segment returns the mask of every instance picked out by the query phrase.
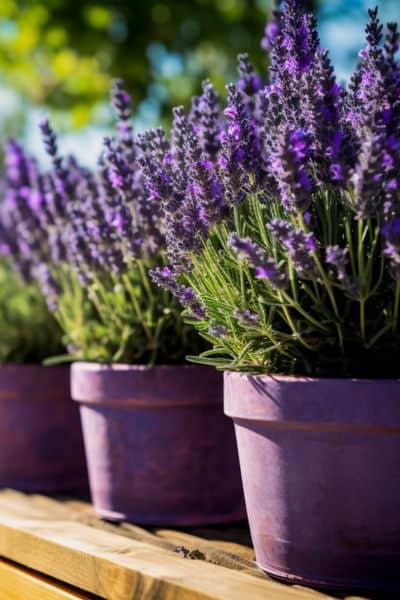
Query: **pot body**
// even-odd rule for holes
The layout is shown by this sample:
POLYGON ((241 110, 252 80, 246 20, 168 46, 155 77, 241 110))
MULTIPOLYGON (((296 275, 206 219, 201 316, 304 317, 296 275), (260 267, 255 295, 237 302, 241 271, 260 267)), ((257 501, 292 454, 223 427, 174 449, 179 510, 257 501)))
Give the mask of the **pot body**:
POLYGON ((225 373, 225 413, 234 419, 247 511, 258 565, 272 575, 296 582, 318 586, 355 588, 398 587, 400 583, 400 380, 336 380, 244 375, 237 373, 225 373))
POLYGON ((69 366, 46 367, 39 365, 2 365, 0 369, 0 487, 8 487, 28 492, 54 493, 68 491, 87 491, 87 476, 79 412, 70 397, 69 366))
POLYGON ((128 520, 144 524, 177 525, 190 525, 228 522, 244 518, 245 513, 239 466, 233 428, 230 420, 223 415, 222 376, 211 369, 197 366, 158 366, 151 369, 138 366, 77 363, 72 366, 72 397, 79 402, 93 503, 98 514, 104 518, 115 520, 128 520))

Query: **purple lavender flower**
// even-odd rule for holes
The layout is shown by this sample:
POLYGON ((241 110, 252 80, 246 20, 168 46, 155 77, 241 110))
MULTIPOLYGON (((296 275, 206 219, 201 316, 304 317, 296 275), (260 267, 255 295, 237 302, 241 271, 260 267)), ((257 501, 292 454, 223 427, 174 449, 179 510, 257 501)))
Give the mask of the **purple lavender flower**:
POLYGON ((363 146, 359 162, 353 176, 355 192, 355 202, 357 213, 360 218, 366 217, 373 213, 382 203, 383 196, 382 177, 383 173, 379 169, 381 159, 383 138, 379 137, 366 140, 363 146))
POLYGON ((221 146, 220 134, 223 126, 219 95, 218 95, 210 81, 207 80, 202 83, 202 95, 193 99, 191 112, 189 116, 189 121, 195 133, 198 137, 201 148, 207 156, 208 160, 214 159, 221 146))
POLYGON ((176 296, 181 303, 188 311, 190 317, 196 320, 200 321, 205 319, 206 315, 205 311, 198 298, 193 288, 186 286, 180 286, 180 287, 176 296))
POLYGON ((391 273, 395 279, 400 279, 400 216, 397 216, 386 223, 382 228, 382 234, 385 241, 385 248, 384 253, 389 257, 391 266, 391 273))
POLYGON ((337 272, 337 276, 340 281, 344 280, 347 274, 348 258, 348 248, 341 248, 337 245, 332 246, 328 246, 326 249, 326 260, 327 264, 334 266, 337 272))
POLYGON ((133 131, 131 123, 131 98, 125 88, 122 79, 114 79, 111 90, 111 103, 117 117, 117 129, 119 141, 124 149, 128 161, 133 161, 135 158, 135 150, 133 136, 133 131))
POLYGON ((209 335, 215 338, 221 338, 225 337, 228 333, 228 330, 226 326, 218 324, 214 324, 216 325, 211 325, 208 330, 209 335))
POLYGON ((265 251, 259 246, 249 238, 244 238, 246 239, 239 238, 237 234, 232 233, 229 239, 228 244, 237 254, 242 256, 246 258, 251 266, 255 267, 260 264, 265 258, 265 251))
POLYGON ((319 44, 316 28, 315 18, 309 14, 304 14, 299 7, 300 4, 294 0, 287 0, 283 6, 282 16, 279 21, 279 32, 277 32, 272 42, 271 61, 272 61, 271 70, 275 77, 284 79, 289 76, 298 79, 312 67, 316 49, 319 44))
POLYGON ((359 291, 359 287, 354 279, 349 275, 348 270, 349 263, 348 256, 348 248, 342 248, 336 244, 332 246, 327 246, 325 259, 327 264, 332 267, 337 279, 344 287, 351 296, 357 297, 359 291))
POLYGON ((303 212, 307 211, 311 203, 311 195, 313 191, 313 182, 307 170, 310 154, 310 141, 306 133, 301 130, 296 130, 292 132, 287 132, 281 137, 275 157, 271 160, 271 167, 277 182, 278 189, 280 193, 282 203, 285 209, 290 212, 298 210, 303 212))
POLYGON ((172 293, 188 311, 191 318, 198 320, 202 320, 206 317, 205 312, 194 290, 190 286, 181 285, 178 281, 179 274, 168 266, 156 267, 150 271, 150 277, 156 284, 172 293))
POLYGON ((316 250, 316 241, 313 232, 306 233, 301 229, 296 229, 287 221, 278 219, 274 219, 266 226, 277 241, 281 243, 287 251, 292 261, 297 273, 300 278, 309 279, 315 278, 317 274, 315 263, 311 254, 316 250))
POLYGON ((177 275, 168 265, 163 267, 157 267, 151 270, 150 273, 151 279, 158 285, 163 288, 168 290, 176 296, 179 292, 179 285, 177 281, 177 275))
POLYGON ((240 77, 237 83, 238 89, 248 96, 251 97, 263 87, 263 83, 261 77, 256 74, 253 66, 250 61, 247 53, 243 53, 238 55, 238 70, 240 77))
POLYGON ((42 117, 39 121, 38 125, 41 132, 44 145, 47 153, 50 157, 56 158, 58 151, 57 143, 55 134, 50 125, 49 121, 47 117, 42 117))
POLYGON ((264 173, 260 142, 258 138, 256 123, 249 113, 242 95, 235 85, 228 85, 228 105, 224 112, 227 119, 227 128, 222 137, 222 146, 219 158, 219 170, 223 187, 224 195, 229 204, 232 205, 241 201, 244 193, 250 193, 256 190, 264 181, 264 173))
POLYGON ((399 69, 393 54, 396 50, 398 43, 398 36, 397 29, 392 23, 388 25, 385 49, 381 44, 383 36, 383 28, 378 18, 378 8, 369 10, 369 21, 366 27, 366 47, 360 52, 361 62, 351 78, 347 100, 347 119, 356 137, 361 140, 368 132, 373 135, 378 135, 382 132, 391 133, 397 130, 399 122, 398 95, 399 69))
POLYGON ((266 24, 264 31, 264 36, 261 42, 261 47, 266 51, 270 51, 272 48, 280 32, 280 28, 278 20, 272 20, 266 24))
MULTIPOLYGON (((334 183, 343 187, 349 176, 349 171, 354 165, 354 132, 349 128, 344 112, 344 90, 336 83, 334 71, 327 52, 321 48, 316 28, 315 19, 301 10, 301 3, 291 0, 287 0, 283 5, 282 12, 279 17, 279 30, 272 41, 271 55, 270 82, 258 95, 258 103, 260 115, 259 126, 262 132, 262 144, 268 168, 281 188, 287 186, 280 181, 288 169, 276 166, 282 159, 282 155, 289 144, 288 138, 294 131, 301 131, 307 136, 309 149, 307 175, 303 169, 296 177, 292 164, 292 180, 304 180, 307 186, 317 187, 334 183)), ((287 203, 288 190, 282 192, 287 203)))
POLYGON ((241 310, 237 308, 233 313, 234 318, 238 320, 242 325, 249 326, 256 326, 259 322, 259 316, 255 313, 248 309, 241 310))
POLYGON ((41 206, 44 199, 43 194, 43 179, 39 174, 36 162, 23 149, 15 140, 9 140, 5 147, 6 183, 3 200, 0 205, 0 220, 3 242, 3 247, 6 251, 15 268, 28 282, 34 278, 34 270, 36 265, 46 261, 49 255, 49 248, 45 226, 46 219, 42 218, 45 208, 41 206), (35 197, 40 197, 40 211, 34 201, 35 197))
MULTIPOLYGON (((223 187, 215 164, 210 153, 205 151, 204 144, 205 138, 199 137, 209 116, 209 104, 204 100, 206 107, 206 115, 202 127, 193 128, 192 123, 194 116, 187 118, 182 107, 176 107, 173 112, 174 116, 170 145, 166 141, 166 136, 159 131, 147 132, 140 137, 141 154, 138 160, 143 170, 145 186, 154 202, 158 204, 163 216, 163 228, 170 261, 174 267, 182 271, 189 269, 191 257, 202 250, 204 241, 212 227, 226 211, 226 204, 223 197, 223 187)), ((201 111, 202 101, 196 105, 196 110, 201 111)))
POLYGON ((277 289, 286 287, 287 283, 287 277, 285 272, 281 270, 272 258, 267 256, 265 250, 259 246, 249 238, 239 238, 236 233, 232 233, 229 239, 228 244, 239 256, 243 256, 248 262, 250 266, 254 269, 256 278, 268 280, 272 287, 277 289))
POLYGON ((45 147, 51 159, 51 170, 47 173, 40 173, 34 161, 14 142, 10 142, 7 152, 8 176, 8 198, 4 224, 6 232, 15 227, 18 231, 18 244, 6 246, 13 249, 15 262, 19 262, 27 273, 34 273, 36 264, 59 265, 65 262, 72 266, 81 282, 86 285, 96 273, 122 273, 136 257, 156 257, 164 238, 161 229, 161 209, 147 193, 140 164, 136 159, 141 149, 134 142, 131 129, 129 99, 121 81, 117 80, 113 85, 112 98, 118 121, 118 139, 106 139, 104 151, 96 172, 81 167, 73 157, 62 158, 58 152, 56 136, 47 119, 41 119, 40 126, 45 147))
POLYGON ((35 268, 35 278, 38 282, 43 294, 46 299, 48 307, 52 311, 56 310, 58 303, 58 298, 62 290, 52 274, 50 269, 48 265, 44 263, 39 263, 35 268))

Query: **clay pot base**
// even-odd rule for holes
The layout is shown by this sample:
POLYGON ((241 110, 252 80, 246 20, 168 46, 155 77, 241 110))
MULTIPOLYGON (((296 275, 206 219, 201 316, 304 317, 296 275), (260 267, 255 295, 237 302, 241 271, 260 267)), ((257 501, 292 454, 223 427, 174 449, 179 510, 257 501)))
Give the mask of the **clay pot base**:
POLYGON ((359 581, 349 580, 339 582, 337 579, 327 580, 321 580, 299 576, 294 574, 284 572, 256 561, 256 563, 260 570, 272 578, 287 584, 298 585, 314 588, 317 590, 344 590, 348 593, 360 593, 368 591, 399 591, 400 587, 400 580, 398 584, 386 585, 380 581, 375 584, 366 585, 359 581))

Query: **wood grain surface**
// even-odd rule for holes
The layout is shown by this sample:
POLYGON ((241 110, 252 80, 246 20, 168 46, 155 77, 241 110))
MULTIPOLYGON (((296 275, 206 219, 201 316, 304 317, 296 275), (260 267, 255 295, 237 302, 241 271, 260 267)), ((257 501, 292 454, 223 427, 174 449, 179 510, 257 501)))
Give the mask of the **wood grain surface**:
POLYGON ((75 589, 62 583, 39 574, 19 565, 16 565, 0 559, 0 600, 97 600, 95 596, 75 589))
POLYGON ((290 586, 269 578, 256 567, 247 525, 243 524, 221 527, 174 530, 162 528, 143 528, 129 523, 115 524, 99 520, 94 514, 90 503, 69 498, 55 499, 37 495, 28 495, 4 489, 0 494, 0 556, 15 565, 3 562, 0 567, 0 600, 51 600, 58 598, 89 598, 98 597, 111 600, 311 600, 335 598, 350 600, 357 598, 375 599, 379 596, 357 596, 349 594, 329 594, 298 586, 290 586), (58 590, 55 583, 49 582, 28 571, 18 571, 18 564, 79 590, 82 596, 75 595, 66 588, 58 590), (26 596, 7 594, 9 590, 20 590, 22 585, 29 591, 26 596))

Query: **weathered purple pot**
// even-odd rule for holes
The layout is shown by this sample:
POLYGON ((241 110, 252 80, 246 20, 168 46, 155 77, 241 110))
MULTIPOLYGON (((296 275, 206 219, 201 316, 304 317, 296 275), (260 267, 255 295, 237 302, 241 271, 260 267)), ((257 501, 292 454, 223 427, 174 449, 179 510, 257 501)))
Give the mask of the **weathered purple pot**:
POLYGON ((212 369, 198 366, 158 366, 151 369, 139 366, 117 365, 112 366, 87 363, 77 363, 72 366, 72 397, 80 403, 81 415, 92 496, 96 511, 102 517, 115 520, 128 520, 144 524, 187 525, 219 523, 242 519, 245 514, 238 459, 233 429, 230 420, 223 415, 223 391, 222 376, 212 369))
POLYGON ((296 582, 318 586, 355 588, 396 587, 400 584, 400 380, 336 380, 243 375, 238 373, 225 373, 225 413, 234 419, 247 510, 258 565, 270 574, 296 582))
POLYGON ((5 365, 0 367, 0 487, 9 487, 28 492, 45 492, 78 491, 87 490, 87 476, 79 413, 75 404, 71 401, 69 383, 69 366, 46 367, 38 365, 5 365))

